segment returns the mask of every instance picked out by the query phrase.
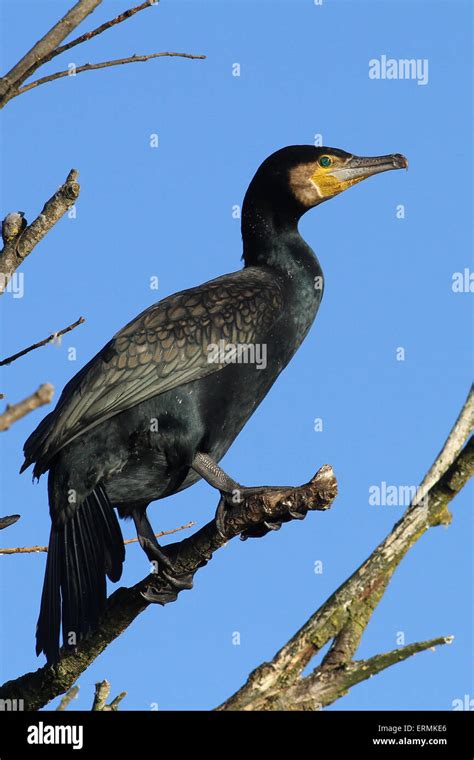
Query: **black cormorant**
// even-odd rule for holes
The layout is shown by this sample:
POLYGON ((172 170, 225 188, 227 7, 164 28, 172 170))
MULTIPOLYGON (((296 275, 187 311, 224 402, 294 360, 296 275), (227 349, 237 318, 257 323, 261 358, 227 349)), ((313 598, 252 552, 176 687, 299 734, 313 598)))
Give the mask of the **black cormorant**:
POLYGON ((52 525, 37 633, 37 653, 44 652, 49 662, 58 660, 61 623, 65 647, 73 647, 98 625, 106 600, 106 576, 118 582, 124 559, 124 545, 114 506, 121 517, 132 516, 141 545, 150 560, 158 562, 172 583, 180 584, 154 536, 146 511, 150 503, 186 488, 202 477, 225 494, 240 486, 219 468, 218 463, 305 338, 322 299, 322 270, 313 252, 298 232, 298 221, 305 212, 373 174, 408 166, 405 157, 399 154, 364 159, 337 149, 302 145, 283 148, 266 159, 258 169, 246 193, 242 209, 243 269, 165 298, 132 320, 66 385, 54 411, 47 415, 25 443, 23 470, 33 463, 35 478, 49 470, 48 489, 52 525), (265 362, 248 361, 256 347, 265 347, 265 362))

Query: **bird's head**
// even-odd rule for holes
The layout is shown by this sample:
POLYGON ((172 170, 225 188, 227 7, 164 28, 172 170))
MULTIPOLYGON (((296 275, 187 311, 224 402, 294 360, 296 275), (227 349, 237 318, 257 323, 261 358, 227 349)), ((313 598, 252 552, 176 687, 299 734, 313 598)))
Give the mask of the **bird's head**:
POLYGON ((382 172, 409 167, 407 159, 401 153, 372 157, 360 157, 336 148, 302 145, 286 147, 274 153, 265 160, 257 171, 252 184, 257 186, 260 192, 264 194, 275 208, 294 209, 298 217, 316 205, 331 198, 367 178, 382 172))
POLYGON ((360 157, 338 149, 323 147, 314 149, 312 160, 304 160, 289 168, 288 179, 291 192, 304 207, 310 208, 333 197, 365 179, 379 173, 408 167, 408 160, 402 154, 394 154, 372 157, 360 157))

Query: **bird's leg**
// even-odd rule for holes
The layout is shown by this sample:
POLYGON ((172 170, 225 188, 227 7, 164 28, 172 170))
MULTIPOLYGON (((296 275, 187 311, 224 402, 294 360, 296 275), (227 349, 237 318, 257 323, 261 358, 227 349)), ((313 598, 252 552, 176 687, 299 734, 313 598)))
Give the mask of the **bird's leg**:
POLYGON ((234 480, 207 454, 198 452, 195 457, 192 463, 192 468, 212 486, 221 492, 229 495, 236 494, 241 491, 244 487, 239 484, 234 480))
POLYGON ((221 496, 216 512, 215 519, 218 530, 221 535, 225 537, 225 520, 226 512, 229 506, 229 501, 233 501, 233 503, 240 503, 241 499, 242 486, 235 481, 207 454, 198 452, 195 457, 192 463, 192 467, 203 479, 220 492, 221 496))
POLYGON ((175 590, 180 590, 192 588, 192 581, 187 576, 177 577, 173 563, 164 551, 158 542, 147 516, 146 509, 132 509, 132 515, 136 529, 139 542, 146 555, 151 563, 158 563, 158 569, 161 574, 175 590))
MULTIPOLYGON (((221 492, 221 497, 217 509, 215 518, 217 527, 220 533, 225 537, 225 519, 227 510, 234 504, 239 504, 249 496, 271 491, 282 491, 282 486, 260 486, 252 487, 242 486, 234 480, 207 454, 198 452, 192 463, 192 468, 211 485, 221 492)), ((281 522, 264 522, 265 529, 257 535, 262 535, 271 530, 278 530, 281 526, 281 522)), ((294 512, 294 518, 300 519, 304 516, 294 512)))

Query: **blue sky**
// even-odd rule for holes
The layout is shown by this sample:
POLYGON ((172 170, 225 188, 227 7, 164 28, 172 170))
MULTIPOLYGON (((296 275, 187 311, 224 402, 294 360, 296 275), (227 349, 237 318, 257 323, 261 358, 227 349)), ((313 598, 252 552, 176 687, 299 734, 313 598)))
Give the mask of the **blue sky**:
MULTIPOLYGON (((452 292, 452 275, 471 265, 472 150, 470 2, 311 2, 193 2, 165 1, 50 64, 40 74, 87 62, 166 50, 207 54, 206 61, 164 59, 79 75, 48 84, 12 100, 2 113, 1 215, 21 208, 31 221, 73 166, 80 171, 81 190, 76 219, 63 218, 24 264, 24 298, 2 297, 1 355, 6 356, 83 316, 88 320, 56 346, 48 346, 2 370, 1 389, 13 403, 49 380, 59 392, 70 377, 129 319, 159 298, 240 267, 241 245, 239 222, 231 217, 257 167, 268 154, 287 144, 310 143, 321 133, 325 144, 366 156, 402 151, 410 161, 409 172, 384 173, 308 213, 299 227, 325 269, 326 291, 316 322, 304 344, 222 462, 235 479, 248 484, 305 482, 323 462, 334 465, 341 493, 331 509, 262 539, 228 544, 196 578, 193 592, 183 592, 176 604, 148 609, 81 677, 77 708, 90 709, 95 681, 108 678, 114 693, 129 692, 122 709, 211 709, 233 693, 257 665, 271 657, 341 582, 365 559, 403 513, 403 506, 370 506, 369 487, 382 484, 417 485, 437 454, 466 397, 471 379, 469 294, 452 292), (429 82, 369 79, 369 60, 382 57, 429 59, 429 82), (152 276, 159 277, 159 292, 149 289, 152 276), (323 432, 314 432, 314 419, 323 419, 323 432), (159 148, 150 148, 151 134, 159 135, 159 148), (405 361, 396 361, 398 347, 405 348, 405 361), (395 217, 399 204, 405 206, 405 219, 395 217), (76 348, 77 361, 67 359, 70 347, 76 348), (240 63, 240 77, 232 76, 234 63, 240 63), (317 560, 323 562, 323 573, 313 572, 317 560)), ((429 531, 403 561, 367 629, 357 656, 361 658, 397 647, 401 631, 407 643, 449 633, 456 637, 452 646, 421 654, 354 689, 330 709, 451 709, 453 700, 473 695, 472 542, 472 491, 466 489, 453 504, 454 524, 429 531)), ((0 682, 38 667, 33 640, 46 558, 43 554, 1 558, 0 682)), ((36 410, 1 436, 0 514, 22 513, 22 521, 2 534, 2 545, 46 544, 49 530, 45 479, 33 486, 29 474, 18 476, 23 442, 47 411, 36 410)), ((67 10, 71 2, 4 2, 1 69, 6 72, 67 10)), ((149 516, 156 530, 210 520, 216 505, 216 492, 201 482, 188 491, 150 507, 149 516)), ((148 573, 148 562, 137 545, 129 547, 122 584, 131 585, 148 573)), ((129 6, 107 1, 79 29, 85 32, 129 6)), ((134 536, 131 524, 121 524, 126 537, 134 536)))

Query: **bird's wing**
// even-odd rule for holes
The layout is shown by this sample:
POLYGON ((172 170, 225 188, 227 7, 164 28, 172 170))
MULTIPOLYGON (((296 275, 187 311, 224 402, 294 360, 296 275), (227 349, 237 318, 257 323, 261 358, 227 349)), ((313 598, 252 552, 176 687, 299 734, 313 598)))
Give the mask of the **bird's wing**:
POLYGON ((175 294, 148 308, 116 334, 112 340, 66 385, 54 411, 49 414, 27 440, 24 447, 25 460, 22 470, 35 461, 40 465, 35 471, 41 471, 54 454, 74 438, 111 417, 147 399, 220 370, 226 363, 209 362, 209 348, 220 341, 237 344, 258 342, 282 312, 283 296, 278 280, 264 270, 250 267, 235 273, 218 278, 198 287, 175 294))

